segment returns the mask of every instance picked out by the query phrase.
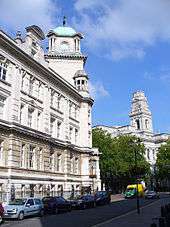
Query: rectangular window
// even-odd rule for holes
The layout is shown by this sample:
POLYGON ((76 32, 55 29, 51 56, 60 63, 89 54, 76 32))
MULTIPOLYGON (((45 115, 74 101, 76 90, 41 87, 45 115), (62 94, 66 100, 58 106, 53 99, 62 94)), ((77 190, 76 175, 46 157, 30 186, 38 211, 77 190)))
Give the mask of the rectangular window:
POLYGON ((6 77, 7 69, 5 64, 1 63, 0 66, 0 79, 5 80, 6 80, 6 77))
POLYGON ((35 147, 31 146, 30 145, 29 152, 29 157, 28 164, 28 168, 33 168, 34 166, 34 157, 35 153, 34 155, 35 147))
POLYGON ((53 136, 54 136, 55 126, 55 118, 51 117, 50 120, 50 135, 53 136))
POLYGON ((75 160, 74 171, 76 174, 78 174, 78 164, 79 160, 76 156, 75 160))
POLYGON ((0 119, 3 119, 3 115, 5 102, 5 98, 1 96, 0 97, 0 119))
POLYGON ((41 112, 38 112, 37 119, 37 130, 40 130, 41 126, 41 112))
POLYGON ((42 164, 44 164, 43 159, 43 150, 41 147, 39 150, 39 169, 42 170, 43 170, 44 165, 42 164))
POLYGON ((24 116, 24 106, 25 105, 21 104, 20 111, 20 124, 23 124, 24 116))
POLYGON ((32 127, 33 115, 34 110, 29 108, 28 109, 28 127, 32 127))
POLYGON ((0 141, 0 160, 2 160, 3 154, 3 149, 4 141, 0 141))
POLYGON ((57 171, 61 171, 61 154, 57 154, 57 162, 56 165, 57 163, 56 168, 57 171))
POLYGON ((25 167, 25 144, 22 144, 20 154, 20 167, 25 167))
POLYGON ((29 85, 29 94, 32 95, 33 95, 34 84, 35 78, 31 76, 30 78, 29 85))
POLYGON ((49 168, 52 172, 54 169, 54 153, 52 153, 51 155, 50 153, 49 160, 49 168))
POLYGON ((53 108, 54 106, 54 102, 55 94, 54 90, 51 90, 51 100, 50 104, 53 108))
POLYGON ((57 138, 60 138, 61 134, 61 131, 60 133, 61 129, 61 122, 57 122, 57 138))
POLYGON ((70 141, 72 141, 73 129, 73 127, 70 127, 69 130, 69 137, 70 141))
POLYGON ((77 144, 78 140, 78 129, 75 129, 75 144, 77 144))

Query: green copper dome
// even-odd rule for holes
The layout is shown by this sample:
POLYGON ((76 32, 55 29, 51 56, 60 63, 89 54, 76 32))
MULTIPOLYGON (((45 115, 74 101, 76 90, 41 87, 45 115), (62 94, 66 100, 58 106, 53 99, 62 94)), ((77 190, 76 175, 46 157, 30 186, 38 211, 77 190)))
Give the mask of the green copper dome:
POLYGON ((75 30, 73 28, 64 26, 60 26, 62 27, 58 27, 54 29, 53 28, 53 32, 54 32, 59 36, 66 36, 64 37, 70 36, 71 37, 77 34, 75 30))

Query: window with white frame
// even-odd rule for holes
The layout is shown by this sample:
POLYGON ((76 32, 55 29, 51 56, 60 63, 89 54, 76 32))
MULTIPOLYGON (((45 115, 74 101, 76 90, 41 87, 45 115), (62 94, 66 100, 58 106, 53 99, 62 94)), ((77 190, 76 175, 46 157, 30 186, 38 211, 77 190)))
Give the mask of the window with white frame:
POLYGON ((78 142, 78 130, 79 129, 75 128, 75 144, 79 143, 78 142))
POLYGON ((39 148, 39 169, 42 170, 43 170, 44 166, 42 165, 44 164, 43 159, 43 149, 41 148, 39 148))
POLYGON ((28 168, 34 168, 34 163, 35 159, 34 161, 35 157, 35 147, 31 145, 30 145, 29 149, 28 160, 28 168))
POLYGON ((69 102, 69 117, 71 117, 72 111, 72 104, 73 103, 69 102))
POLYGON ((75 157, 74 171, 77 175, 78 173, 79 161, 78 157, 75 157))
POLYGON ((25 167, 25 144, 23 144, 21 145, 20 156, 20 165, 21 169, 23 167, 25 167))
POLYGON ((30 76, 29 87, 29 94, 32 95, 33 95, 33 92, 35 79, 33 76, 30 76))
POLYGON ((20 123, 23 124, 24 118, 24 104, 21 104, 20 109, 20 123))
POLYGON ((3 156, 3 149, 4 141, 0 141, 0 160, 2 160, 3 156))
POLYGON ((59 94, 57 94, 57 101, 56 106, 57 104, 57 109, 60 110, 61 108, 61 95, 59 94))
POLYGON ((50 153, 49 160, 49 168, 52 172, 54 169, 54 153, 50 153))
POLYGON ((43 98, 43 84, 40 80, 39 82, 38 89, 38 99, 42 100, 43 98))
POLYGON ((55 132, 55 123, 56 119, 53 117, 51 117, 50 120, 50 135, 53 136, 54 136, 55 132))
POLYGON ((70 154, 70 173, 73 173, 74 162, 73 164, 74 160, 73 154, 70 154))
POLYGON ((30 108, 28 108, 28 124, 27 122, 28 126, 28 127, 32 127, 33 117, 33 115, 34 109, 30 108))
POLYGON ((69 137, 70 141, 72 141, 73 135, 73 127, 70 126, 69 131, 69 137))
POLYGON ((0 63, 0 79, 2 80, 6 80, 7 69, 7 65, 4 63, 0 63))
POLYGON ((61 134, 61 122, 59 120, 57 123, 57 138, 60 138, 61 134))
POLYGON ((55 95, 55 91, 51 89, 51 97, 50 104, 53 108, 54 107, 55 95))
POLYGON ((41 128, 41 113, 42 112, 38 111, 37 120, 37 130, 40 130, 41 128))
POLYGON ((57 157, 56 164, 56 169, 57 171, 61 171, 61 154, 57 154, 57 155, 56 159, 57 157))
POLYGON ((0 119, 3 119, 4 110, 5 102, 5 98, 1 96, 0 97, 0 119))

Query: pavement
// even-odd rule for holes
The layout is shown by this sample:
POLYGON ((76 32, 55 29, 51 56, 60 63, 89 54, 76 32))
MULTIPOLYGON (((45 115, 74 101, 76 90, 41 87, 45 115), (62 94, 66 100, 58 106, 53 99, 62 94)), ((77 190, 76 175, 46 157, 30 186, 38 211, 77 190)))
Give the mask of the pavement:
POLYGON ((168 203, 170 203, 170 197, 168 196, 167 198, 161 199, 155 201, 155 200, 151 203, 144 206, 145 207, 140 208, 140 214, 137 214, 137 211, 135 210, 129 212, 125 214, 118 216, 99 224, 92 226, 95 227, 150 227, 150 226, 153 222, 157 224, 159 227, 157 218, 161 217, 160 216, 160 214, 161 206, 162 206, 168 203), (154 221, 153 219, 154 217, 154 221))

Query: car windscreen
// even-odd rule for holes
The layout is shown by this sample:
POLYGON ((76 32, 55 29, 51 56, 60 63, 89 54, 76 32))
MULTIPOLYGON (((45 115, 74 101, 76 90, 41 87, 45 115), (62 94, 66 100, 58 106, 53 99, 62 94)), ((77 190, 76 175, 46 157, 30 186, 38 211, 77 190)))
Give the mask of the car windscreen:
POLYGON ((24 205, 26 201, 26 199, 16 199, 14 200, 9 202, 9 205, 24 205))
POLYGON ((50 197, 44 197, 42 200, 43 202, 47 202, 52 201, 52 198, 50 197))
POLYGON ((137 189, 135 188, 129 188, 125 190, 127 191, 125 192, 129 192, 134 191, 137 189))

